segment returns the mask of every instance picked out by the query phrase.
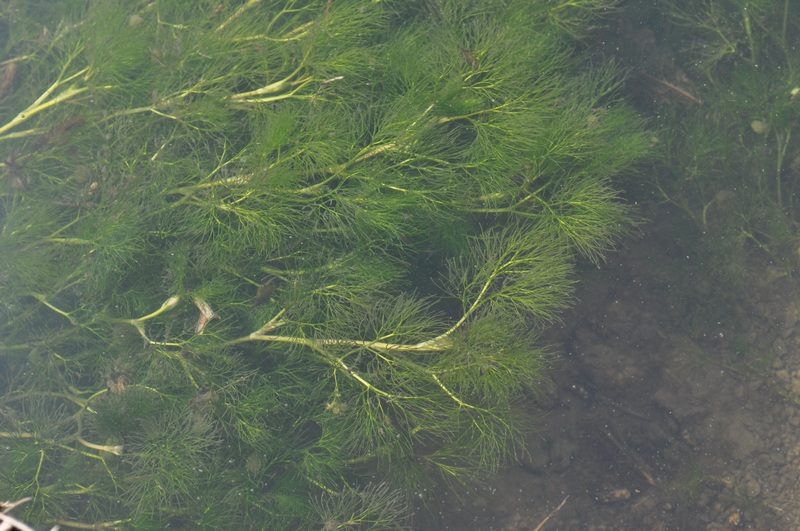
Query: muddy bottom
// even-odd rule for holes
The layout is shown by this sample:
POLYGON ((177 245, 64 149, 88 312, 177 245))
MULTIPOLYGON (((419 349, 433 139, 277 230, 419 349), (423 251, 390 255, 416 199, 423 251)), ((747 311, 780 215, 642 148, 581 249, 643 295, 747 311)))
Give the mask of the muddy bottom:
POLYGON ((711 276, 698 274, 704 264, 684 250, 675 235, 659 234, 658 223, 650 223, 641 239, 631 241, 599 268, 587 267, 581 274, 577 305, 544 338, 558 355, 553 364, 551 393, 536 409, 541 414, 537 431, 528 434, 527 454, 521 463, 444 505, 436 521, 417 524, 419 529, 529 530, 669 530, 800 529, 800 340, 794 282, 773 269, 766 257, 752 256, 742 296, 720 292, 727 287, 711 276))

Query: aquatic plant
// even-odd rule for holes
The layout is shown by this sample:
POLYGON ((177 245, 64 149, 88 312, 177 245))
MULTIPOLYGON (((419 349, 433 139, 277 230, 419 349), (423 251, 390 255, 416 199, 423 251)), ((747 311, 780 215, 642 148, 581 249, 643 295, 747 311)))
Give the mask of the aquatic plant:
POLYGON ((717 2, 688 2, 675 0, 660 7, 665 36, 678 53, 678 59, 694 75, 702 104, 683 109, 663 109, 661 114, 669 169, 659 183, 663 196, 683 209, 707 236, 703 243, 716 249, 709 261, 717 270, 728 271, 728 281, 742 279, 743 262, 752 250, 764 251, 787 272, 792 271, 797 244, 796 236, 798 176, 798 138, 794 133, 800 119, 800 85, 798 56, 794 51, 798 43, 798 6, 785 0, 741 0, 717 2))
POLYGON ((296 0, 101 2, 36 3, 11 1, 2 10, 3 81, 0 85, 0 145, 6 153, 0 176, 0 439, 0 498, 32 497, 25 517, 34 522, 101 528, 402 528, 416 499, 429 499, 437 482, 483 477, 517 454, 527 419, 523 402, 536 393, 548 356, 535 337, 570 301, 574 260, 598 260, 631 226, 632 212, 619 198, 612 179, 629 171, 647 148, 638 118, 617 96, 622 75, 614 66, 584 62, 569 50, 565 36, 590 20, 587 14, 610 2, 511 1, 491 3, 463 1, 409 2, 296 0))

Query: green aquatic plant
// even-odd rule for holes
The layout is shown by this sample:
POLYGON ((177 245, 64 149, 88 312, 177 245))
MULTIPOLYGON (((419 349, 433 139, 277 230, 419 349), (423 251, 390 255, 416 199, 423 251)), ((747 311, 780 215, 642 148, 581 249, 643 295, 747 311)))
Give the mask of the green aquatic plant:
POLYGON ((722 2, 688 2, 675 0, 660 8, 665 34, 678 54, 677 60, 686 66, 697 82, 700 104, 686 109, 662 109, 661 117, 668 170, 658 183, 664 198, 680 207, 706 236, 702 244, 712 250, 705 260, 715 271, 727 272, 727 282, 739 282, 746 262, 753 252, 765 253, 787 273, 793 269, 798 240, 796 235, 798 176, 797 166, 798 148, 797 127, 800 122, 800 102, 797 98, 800 66, 796 52, 798 28, 797 5, 784 0, 734 0, 722 2))
POLYGON ((612 179, 631 171, 648 147, 639 120, 618 97, 622 73, 611 65, 586 62, 570 53, 564 32, 547 29, 587 27, 589 14, 610 2, 501 1, 488 11, 482 2, 251 0, 244 2, 118 2, 52 2, 49 27, 42 26, 31 3, 13 1, 2 11, 5 56, 0 94, 0 143, 6 155, 0 169, 0 390, 0 497, 33 496, 25 517, 35 522, 102 528, 395 528, 405 526, 414 500, 430 501, 436 483, 484 477, 518 454, 528 421, 523 400, 536 394, 549 355, 534 340, 571 300, 573 263, 581 258, 597 262, 632 225, 635 216, 619 198, 612 179))

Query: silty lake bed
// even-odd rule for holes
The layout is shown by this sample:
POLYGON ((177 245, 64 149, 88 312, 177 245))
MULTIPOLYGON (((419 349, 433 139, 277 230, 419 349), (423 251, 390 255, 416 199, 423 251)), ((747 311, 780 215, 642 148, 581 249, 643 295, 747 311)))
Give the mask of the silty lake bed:
POLYGON ((527 436, 527 454, 497 477, 459 494, 439 511, 439 521, 418 523, 417 529, 534 530, 566 499, 541 528, 548 530, 665 530, 800 529, 800 337, 796 281, 757 251, 750 255, 742 293, 725 292, 726 285, 693 256, 669 223, 649 222, 637 240, 630 240, 598 268, 587 265, 580 274, 576 305, 544 337, 556 355, 550 375, 551 388, 538 405, 538 428, 527 436))

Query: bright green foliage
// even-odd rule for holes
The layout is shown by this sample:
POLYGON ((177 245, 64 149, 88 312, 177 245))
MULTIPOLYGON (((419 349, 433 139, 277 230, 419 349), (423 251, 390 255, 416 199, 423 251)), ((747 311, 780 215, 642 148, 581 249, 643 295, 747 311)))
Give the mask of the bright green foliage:
POLYGON ((102 528, 165 529, 399 528, 406 524, 411 499, 427 499, 437 481, 481 478, 515 455, 526 420, 522 401, 536 392, 547 355, 532 342, 570 301, 572 264, 579 256, 596 262, 631 225, 631 212, 619 199, 611 179, 630 170, 647 148, 638 121, 616 95, 622 74, 611 65, 583 63, 568 52, 562 28, 578 34, 608 2, 502 1, 455 1, 293 0, 116 2, 49 2, 47 19, 31 1, 10 2, 1 14, 7 88, 0 87, 0 143, 6 156, 0 176, 0 439, 0 499, 33 496, 25 517, 37 523, 80 522, 102 528))

